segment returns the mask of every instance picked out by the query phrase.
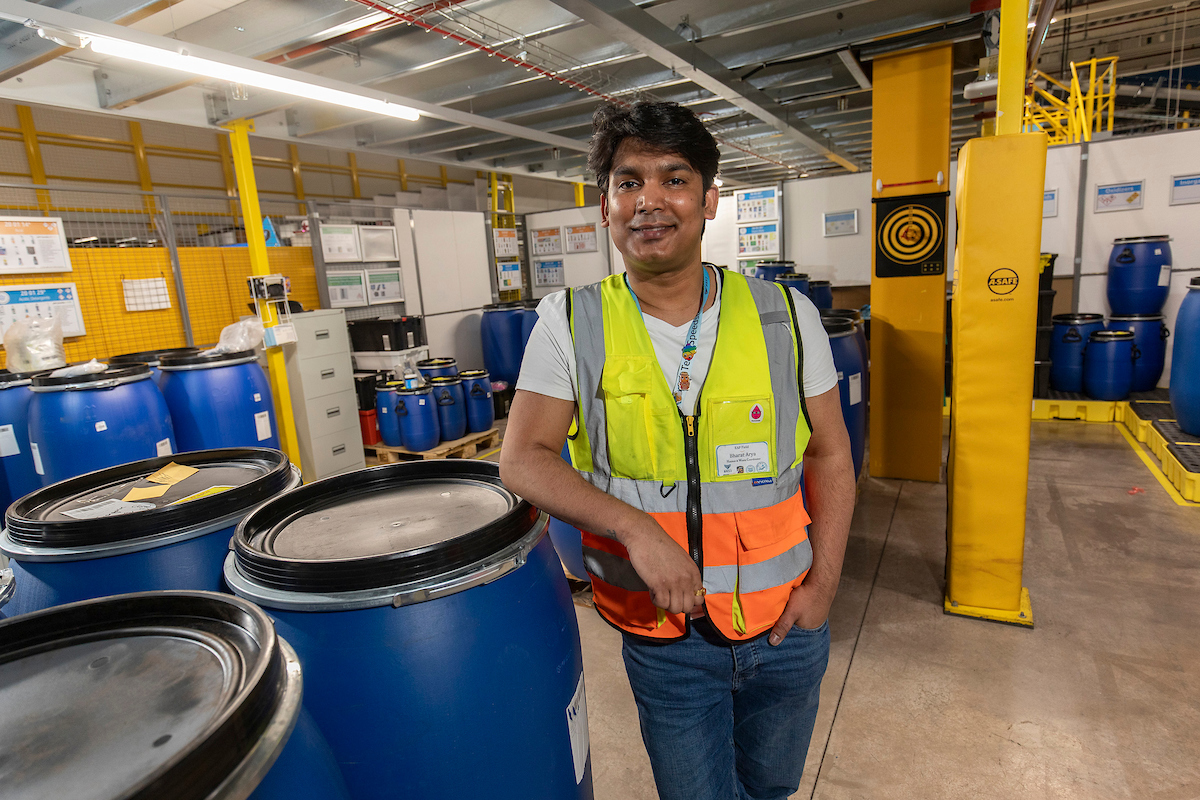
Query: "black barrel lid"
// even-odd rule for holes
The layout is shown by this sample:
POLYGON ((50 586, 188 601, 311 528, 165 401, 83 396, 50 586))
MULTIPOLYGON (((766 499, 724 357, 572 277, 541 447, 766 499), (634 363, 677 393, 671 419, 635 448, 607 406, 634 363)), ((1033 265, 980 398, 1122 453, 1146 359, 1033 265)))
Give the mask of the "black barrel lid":
POLYGON ((1052 322, 1067 325, 1076 325, 1094 323, 1102 323, 1104 318, 1101 314, 1095 313, 1064 313, 1051 316, 1052 322))
POLYGON ((108 363, 120 365, 135 363, 144 363, 156 366, 164 356, 184 355, 198 353, 200 348, 190 347, 168 348, 116 355, 108 359, 108 363))
POLYGON ((452 385, 461 383, 461 375, 454 375, 452 376, 436 376, 429 379, 430 383, 435 386, 440 385, 452 385))
POLYGON ((1096 330, 1089 335, 1089 341, 1113 341, 1132 340, 1135 335, 1132 331, 1124 330, 1096 330))
POLYGON ((854 322, 849 318, 837 316, 822 316, 822 323, 828 336, 832 337, 836 336, 849 334, 853 333, 855 326, 854 322))
POLYGON ((1122 244, 1127 244, 1145 242, 1154 242, 1169 241, 1171 237, 1168 235, 1151 235, 1146 236, 1119 238, 1113 240, 1113 245, 1122 244))
POLYGON ((807 281, 809 278, 809 273, 784 273, 779 275, 774 279, 778 282, 781 282, 789 280, 803 280, 807 281))
POLYGON ((810 288, 814 286, 831 286, 831 282, 827 280, 810 280, 810 288))
POLYGON ((520 309, 524 308, 524 303, 521 301, 510 301, 499 303, 489 304, 484 306, 483 309, 485 312, 494 311, 507 311, 520 309))
POLYGON ((375 392, 385 392, 389 391, 394 392, 403 387, 404 385, 403 381, 390 381, 383 383, 378 383, 375 387, 375 392))
POLYGON ((457 365, 456 359, 448 357, 437 357, 435 358, 425 359, 417 362, 418 368, 422 367, 431 368, 437 368, 457 365))
POLYGON ((757 261, 757 266, 783 266, 794 265, 795 262, 790 260, 768 259, 764 260, 757 261))
POLYGON ((244 361, 257 358, 255 350, 247 350, 228 353, 209 353, 198 350, 188 353, 164 354, 159 361, 160 368, 181 367, 217 367, 239 361, 244 361))
POLYGON ((264 448, 231 448, 187 452, 110 467, 62 481, 37 490, 11 504, 5 516, 8 537, 16 544, 39 548, 77 548, 124 543, 183 531, 241 514, 290 487, 294 479, 289 459, 280 451, 264 448), (173 481, 160 496, 137 498, 138 489, 158 490, 164 483, 146 480, 162 471, 168 474, 159 480, 173 481), (173 464, 181 466, 182 470, 164 470, 173 464))
POLYGON ((1194 289, 1200 289, 1200 277, 1195 277, 1190 280, 1189 285, 1189 290, 1194 289))
POLYGON ((40 372, 13 373, 6 370, 0 370, 0 389, 4 389, 30 382, 33 377, 40 372))
POLYGON ((490 377, 488 371, 484 369, 476 369, 472 370, 461 371, 457 374, 460 379, 486 379, 490 377))
POLYGON ((263 504, 240 523, 233 541, 237 571, 261 586, 289 591, 325 593, 375 589, 436 579, 489 558, 524 538, 536 525, 539 511, 503 486, 496 463, 458 460, 432 460, 384 465, 313 482, 263 504))
POLYGON ((1111 315, 1109 318, 1110 321, 1145 321, 1162 320, 1166 318, 1161 314, 1131 314, 1129 315, 1111 315))
POLYGON ((253 604, 232 596, 206 592, 147 592, 83 601, 0 621, 0 748, 5 800, 88 798, 132 800, 206 800, 231 777, 234 783, 251 768, 250 754, 262 744, 263 732, 284 712, 299 682, 288 676, 288 658, 268 616, 253 604))
POLYGON ((83 375, 52 377, 52 373, 57 370, 46 371, 35 374, 30 381, 34 387, 58 387, 73 386, 115 380, 127 379, 150 374, 150 367, 144 363, 131 364, 115 366, 109 366, 103 371, 83 375))
POLYGON ((857 309, 847 308, 835 308, 831 309, 819 309, 821 317, 840 317, 849 319, 858 322, 862 320, 861 312, 857 309))
POLYGON ((406 388, 402 386, 397 386, 395 390, 397 394, 412 395, 430 394, 432 390, 429 386, 419 386, 412 388, 406 388))

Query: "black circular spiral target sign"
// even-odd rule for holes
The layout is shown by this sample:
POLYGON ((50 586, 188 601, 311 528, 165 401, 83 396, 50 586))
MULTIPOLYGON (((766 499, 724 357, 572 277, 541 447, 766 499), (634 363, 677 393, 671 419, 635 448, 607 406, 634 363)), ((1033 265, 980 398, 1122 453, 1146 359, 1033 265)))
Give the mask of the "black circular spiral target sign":
POLYGON ((881 277, 893 277, 938 274, 945 274, 945 233, 946 195, 927 195, 879 199, 875 201, 876 236, 876 276, 881 277))

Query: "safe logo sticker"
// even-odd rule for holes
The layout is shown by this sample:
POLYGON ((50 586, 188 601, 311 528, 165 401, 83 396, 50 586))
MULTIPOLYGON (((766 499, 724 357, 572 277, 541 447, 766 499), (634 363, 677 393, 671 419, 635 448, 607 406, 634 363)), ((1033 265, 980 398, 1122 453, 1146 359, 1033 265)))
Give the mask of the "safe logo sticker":
POLYGON ((754 423, 758 423, 763 420, 764 412, 761 404, 756 403, 751 409, 749 415, 750 422, 754 423))

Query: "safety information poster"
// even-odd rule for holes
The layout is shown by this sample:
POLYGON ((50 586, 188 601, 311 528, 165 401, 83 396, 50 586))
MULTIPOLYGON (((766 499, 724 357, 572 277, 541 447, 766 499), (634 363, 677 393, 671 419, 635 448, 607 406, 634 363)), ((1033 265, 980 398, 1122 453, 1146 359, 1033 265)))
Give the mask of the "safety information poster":
POLYGON ((1144 204, 1145 181, 1141 181, 1096 186, 1095 207, 1095 213, 1141 209, 1144 204))
POLYGON ((562 239, 560 227, 543 229, 536 229, 532 231, 533 245, 533 255, 556 255, 562 253, 562 239))
POLYGON ((325 262, 362 262, 357 225, 320 225, 320 234, 323 254, 325 262))
POLYGON ((564 262, 561 260, 535 261, 535 269, 534 282, 535 286, 563 286, 565 282, 564 269, 564 262))
POLYGON ((0 339, 13 322, 27 317, 58 318, 62 326, 64 337, 84 336, 86 332, 75 283, 12 286, 0 286, 0 339))
POLYGON ((828 212, 823 214, 824 237, 831 237, 847 235, 853 235, 858 233, 858 213, 855 209, 850 211, 828 212))
POLYGON ((1057 216, 1058 212, 1058 189, 1049 189, 1044 191, 1043 200, 1043 207, 1042 218, 1052 218, 1057 216))
POLYGON ((326 272, 326 281, 328 289, 330 306, 335 308, 368 306, 367 291, 367 283, 365 272, 361 270, 347 272, 326 272))
POLYGON ((738 257, 752 257, 762 255, 770 255, 779 253, 779 244, 778 223, 772 223, 761 225, 738 227, 738 257))
POLYGON ((72 271, 63 225, 61 218, 12 217, 0 217, 0 273, 43 273, 72 271))
POLYGON ((1172 181, 1170 199, 1170 205, 1178 205, 1200 203, 1200 174, 1173 176, 1172 181))
POLYGON ((498 261, 496 265, 498 282, 498 289, 502 291, 522 288, 522 283, 520 267, 520 262, 516 260, 509 261, 498 261))
POLYGON ((567 252, 571 253, 598 252, 597 227, 595 223, 566 227, 567 252))
POLYGON ((519 247, 516 228, 512 229, 496 228, 493 232, 494 251, 497 258, 514 257, 519 255, 519 247))
POLYGON ((740 190, 735 192, 736 204, 736 217, 738 223, 744 223, 773 220, 779 219, 778 205, 778 191, 776 187, 760 189, 740 190))
POLYGON ((401 274, 398 269, 383 269, 381 270, 366 270, 368 289, 368 304, 378 304, 404 301, 401 274))

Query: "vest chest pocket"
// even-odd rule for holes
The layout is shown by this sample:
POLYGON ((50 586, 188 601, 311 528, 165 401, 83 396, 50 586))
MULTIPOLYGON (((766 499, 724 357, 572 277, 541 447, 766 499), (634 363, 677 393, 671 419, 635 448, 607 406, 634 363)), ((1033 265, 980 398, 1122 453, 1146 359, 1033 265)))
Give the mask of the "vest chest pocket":
POLYGON ((731 481, 777 476, 776 439, 776 424, 774 402, 770 396, 760 396, 706 400, 703 419, 705 436, 702 440, 701 466, 704 480, 731 481))
POLYGON ((677 408, 672 401, 656 359, 642 356, 610 356, 605 362, 601 381, 607 419, 608 448, 611 471, 614 476, 645 480, 676 480, 674 465, 681 461, 681 430, 677 408))

